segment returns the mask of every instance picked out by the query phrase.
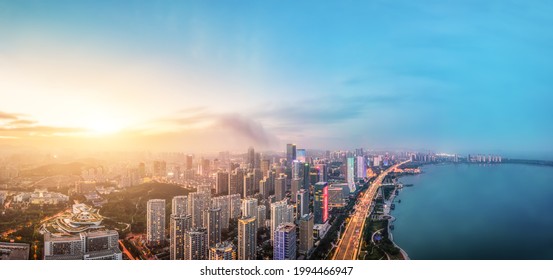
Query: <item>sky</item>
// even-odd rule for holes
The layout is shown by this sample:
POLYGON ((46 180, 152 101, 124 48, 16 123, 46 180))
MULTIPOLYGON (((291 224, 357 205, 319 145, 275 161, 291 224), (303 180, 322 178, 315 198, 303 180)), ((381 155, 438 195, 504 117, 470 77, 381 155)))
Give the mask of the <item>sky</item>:
POLYGON ((553 153, 553 78, 553 3, 549 1, 410 1, 406 0, 326 1, 0 1, 0 147, 27 146, 114 149, 144 149, 166 151, 205 151, 238 150, 253 146, 260 149, 284 150, 286 143, 295 143, 300 147, 320 149, 349 149, 357 147, 380 149, 425 149, 443 152, 553 153))

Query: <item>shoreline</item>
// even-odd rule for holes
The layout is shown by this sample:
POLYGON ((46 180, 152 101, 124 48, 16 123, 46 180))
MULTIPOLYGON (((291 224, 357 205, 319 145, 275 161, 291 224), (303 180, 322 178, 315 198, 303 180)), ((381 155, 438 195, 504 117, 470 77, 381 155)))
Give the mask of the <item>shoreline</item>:
MULTIPOLYGON (((410 260, 410 259, 406 251, 404 250, 398 245, 394 242, 392 231, 390 227, 395 220, 396 220, 395 216, 394 216, 390 214, 392 210, 390 209, 386 215, 391 217, 388 221, 387 226, 388 238, 392 243, 395 247, 399 249, 402 256, 404 260, 410 260)), ((385 204, 388 205, 388 201, 390 205, 394 203, 396 196, 395 192, 400 189, 396 186, 394 189, 390 198, 385 204)))

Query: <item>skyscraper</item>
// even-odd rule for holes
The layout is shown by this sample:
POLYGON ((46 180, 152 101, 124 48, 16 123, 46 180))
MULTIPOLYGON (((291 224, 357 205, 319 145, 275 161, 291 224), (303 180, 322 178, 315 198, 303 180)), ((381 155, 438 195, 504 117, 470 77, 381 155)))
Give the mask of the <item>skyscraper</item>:
POLYGON ((216 195, 224 195, 228 194, 229 188, 229 172, 219 171, 216 174, 216 192, 215 190, 216 195))
POLYGON ((296 258, 297 247, 296 242, 296 226, 292 223, 285 223, 278 226, 274 233, 274 237, 273 260, 295 260, 296 258))
POLYGON ((208 240, 208 246, 210 247, 215 245, 221 242, 221 208, 210 208, 204 212, 204 226, 207 230, 208 240))
POLYGON ((172 200, 172 215, 184 215, 188 214, 188 197, 186 196, 174 196, 172 200))
POLYGON ((327 168, 326 164, 316 164, 315 167, 317 169, 318 173, 318 182, 326 182, 328 178, 327 169, 327 168))
POLYGON ((258 200, 254 198, 246 198, 242 200, 242 217, 253 217, 257 219, 257 212, 258 200))
POLYGON ((303 216, 310 213, 309 206, 310 200, 310 196, 308 191, 304 189, 300 189, 296 194, 296 206, 297 216, 296 214, 297 219, 298 219, 303 216))
MULTIPOLYGON (((355 190, 355 165, 354 158, 352 157, 348 157, 347 160, 346 172, 347 180, 348 185, 350 189, 350 192, 354 192, 355 190)), ((317 220, 316 218, 315 216, 315 220, 317 220)))
POLYGON ((287 163, 289 166, 291 165, 292 161, 296 159, 296 145, 294 144, 287 144, 287 151, 286 155, 287 163))
POLYGON ((230 173, 229 182, 229 194, 238 194, 242 195, 244 187, 243 188, 244 180, 244 173, 242 169, 236 169, 230 173))
POLYGON ((248 149, 246 162, 248 165, 248 167, 253 169, 255 166, 255 152, 253 147, 251 147, 248 149))
POLYGON ((279 177, 275 179, 275 197, 277 201, 284 199, 286 190, 286 175, 282 174, 281 173, 279 177))
POLYGON ((189 212, 192 216, 192 227, 199 228, 203 226, 203 212, 210 207, 210 197, 208 193, 202 192, 189 193, 188 198, 189 212))
POLYGON ((300 235, 299 246, 299 253, 308 255, 313 247, 313 228, 314 224, 313 219, 313 214, 306 214, 301 217, 299 223, 300 230, 299 237, 300 235))
POLYGON ((222 242, 224 243, 219 243, 214 246, 211 247, 209 253, 209 260, 236 260, 236 251, 232 243, 228 242, 222 242))
POLYGON ((303 189, 301 185, 302 184, 302 180, 299 178, 293 178, 291 184, 291 202, 294 203, 297 201, 296 195, 299 190, 303 189))
POLYGON ((193 168, 193 155, 187 155, 186 158, 186 169, 188 170, 192 170, 193 168))
POLYGON ((328 219, 328 183, 324 182, 320 182, 315 184, 314 191, 314 203, 313 207, 314 215, 314 224, 325 224, 328 219))
POLYGON ((245 177, 244 176, 244 181, 243 188, 242 197, 248 197, 253 195, 254 193, 254 174, 252 173, 247 173, 245 177))
POLYGON ((165 240, 165 199, 152 199, 147 202, 147 241, 150 246, 160 246, 164 244, 165 240))
POLYGON ((212 197, 211 204, 214 209, 215 208, 221 208, 221 229, 228 229, 229 227, 229 221, 231 213, 230 202, 230 197, 228 196, 221 196, 213 198, 212 197))
POLYGON ((302 163, 305 163, 306 161, 306 150, 304 149, 297 149, 297 155, 296 159, 302 163))
POLYGON ((271 218, 270 222, 271 242, 275 241, 274 240, 274 232, 279 225, 285 223, 293 222, 293 206, 289 207, 284 199, 271 204, 271 218))
POLYGON ((185 232, 190 229, 191 225, 191 215, 178 215, 172 214, 170 221, 170 260, 184 260, 184 240, 185 232))
POLYGON ((269 195, 269 190, 268 179, 269 178, 265 177, 259 182, 259 191, 263 199, 266 199, 269 195))
POLYGON ((362 178, 366 177, 366 165, 364 156, 358 156, 357 159, 356 174, 356 178, 362 178))
POLYGON ((266 210, 266 206, 264 205, 259 205, 257 208, 257 223, 258 229, 265 227, 266 216, 267 216, 266 210))
POLYGON ((238 260, 253 260, 257 259, 256 254, 256 245, 257 234, 256 221, 255 217, 244 217, 238 220, 238 260))
POLYGON ((233 219, 237 219, 241 217, 241 198, 240 194, 232 194, 234 195, 229 195, 229 203, 231 211, 230 213, 230 217, 233 219))
POLYGON ((190 230, 185 232, 184 241, 185 246, 184 247, 184 260, 206 260, 208 256, 208 241, 207 232, 205 228, 194 228, 190 230))

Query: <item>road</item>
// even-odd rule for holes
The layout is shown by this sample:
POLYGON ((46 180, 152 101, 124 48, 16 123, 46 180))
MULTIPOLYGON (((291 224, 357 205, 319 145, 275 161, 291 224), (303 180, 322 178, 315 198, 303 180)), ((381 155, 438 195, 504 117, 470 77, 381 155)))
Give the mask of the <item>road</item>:
POLYGON ((120 240, 118 241, 120 245, 123 250, 121 251, 131 260, 135 260, 135 259, 132 254, 131 254, 123 243, 122 240, 120 240))
POLYGON ((337 248, 333 257, 334 260, 357 260, 358 252, 363 234, 364 225, 368 215, 370 214, 373 201, 382 182, 387 175, 397 167, 411 160, 408 160, 397 164, 387 169, 378 176, 359 199, 357 204, 356 204, 354 213, 350 216, 350 220, 340 240, 339 240, 337 248))

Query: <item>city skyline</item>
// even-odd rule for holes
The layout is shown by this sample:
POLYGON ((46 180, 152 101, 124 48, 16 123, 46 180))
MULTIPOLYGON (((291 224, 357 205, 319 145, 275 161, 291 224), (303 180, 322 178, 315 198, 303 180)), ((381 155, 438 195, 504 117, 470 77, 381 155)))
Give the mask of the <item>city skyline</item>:
POLYGON ((553 101, 548 93, 553 85, 546 75, 551 71, 549 46, 553 39, 548 31, 553 24, 549 15, 553 8, 552 4, 496 1, 451 3, 428 1, 422 3, 373 1, 361 4, 301 2, 290 8, 272 2, 210 5, 193 1, 165 4, 128 2, 108 6, 98 2, 48 2, 0 2, 0 35, 4 38, 0 53, 0 90, 4 104, 0 109, 0 147, 81 150, 137 150, 214 152, 222 150, 243 150, 251 145, 264 150, 281 150, 286 142, 313 149, 349 149, 362 146, 380 149, 425 149, 454 153, 489 152, 506 154, 543 153, 550 157, 553 151, 549 144, 553 139, 549 124, 553 116, 547 105, 553 101))

